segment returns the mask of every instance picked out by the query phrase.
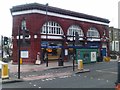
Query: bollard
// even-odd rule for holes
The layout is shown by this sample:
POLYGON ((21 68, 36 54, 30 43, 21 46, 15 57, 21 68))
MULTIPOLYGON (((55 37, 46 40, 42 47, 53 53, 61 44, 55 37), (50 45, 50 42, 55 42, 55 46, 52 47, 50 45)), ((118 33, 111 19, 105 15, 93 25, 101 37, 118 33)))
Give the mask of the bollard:
POLYGON ((110 62, 110 57, 106 56, 105 58, 104 56, 104 61, 106 62, 110 62))
POLYGON ((1 76, 2 79, 6 79, 9 78, 9 74, 8 65, 7 63, 2 63, 1 76))
POLYGON ((78 60, 78 68, 79 70, 83 70, 83 60, 78 60))
POLYGON ((20 58, 20 64, 22 64, 22 58, 20 58))

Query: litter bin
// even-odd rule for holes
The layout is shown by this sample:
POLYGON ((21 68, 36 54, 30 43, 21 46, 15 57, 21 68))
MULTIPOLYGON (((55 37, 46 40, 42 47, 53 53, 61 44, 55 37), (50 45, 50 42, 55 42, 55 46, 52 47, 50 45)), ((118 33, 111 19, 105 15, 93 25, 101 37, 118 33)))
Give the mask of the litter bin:
POLYGON ((101 61, 101 57, 99 55, 97 58, 97 62, 100 62, 101 61))
POLYGON ((63 66, 63 61, 61 57, 58 61, 58 66, 63 66))
POLYGON ((9 73, 8 64, 1 61, 0 62, 0 76, 2 79, 6 79, 9 78, 9 73))

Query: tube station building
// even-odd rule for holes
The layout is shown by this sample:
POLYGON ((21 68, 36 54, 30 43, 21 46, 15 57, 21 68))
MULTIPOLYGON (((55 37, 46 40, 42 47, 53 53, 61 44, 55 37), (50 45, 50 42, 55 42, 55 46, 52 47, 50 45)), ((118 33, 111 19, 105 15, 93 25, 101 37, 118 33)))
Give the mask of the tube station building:
POLYGON ((97 55, 102 57, 105 56, 109 56, 109 30, 108 31, 109 24, 109 20, 107 19, 94 16, 81 13, 63 9, 46 5, 44 5, 37 3, 29 3, 31 4, 26 4, 22 5, 14 6, 10 9, 13 20, 12 32, 13 48, 13 62, 17 64, 18 58, 18 51, 19 47, 18 47, 20 44, 20 56, 22 59, 23 63, 28 64, 32 64, 36 62, 38 52, 40 52, 40 57, 42 61, 46 52, 48 53, 48 61, 57 60, 60 58, 62 52, 64 56, 64 61, 69 61, 69 55, 73 54, 74 49, 87 48, 96 48, 98 49, 98 53, 97 55), (77 45, 76 42, 75 36, 76 31, 78 34, 77 41, 77 45), (25 38, 25 40, 22 39, 25 38))

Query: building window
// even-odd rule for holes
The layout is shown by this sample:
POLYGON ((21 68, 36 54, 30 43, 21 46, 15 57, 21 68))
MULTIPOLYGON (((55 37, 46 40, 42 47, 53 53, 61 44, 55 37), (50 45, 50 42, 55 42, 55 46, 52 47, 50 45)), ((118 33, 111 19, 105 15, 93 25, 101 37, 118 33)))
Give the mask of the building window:
POLYGON ((97 29, 95 28, 90 28, 87 33, 87 37, 92 37, 99 38, 100 36, 100 35, 97 29))
POLYGON ((73 32, 74 34, 75 37, 75 32, 78 32, 79 36, 83 37, 84 35, 82 29, 77 25, 73 25, 69 27, 67 34, 69 36, 73 36, 73 32))
POLYGON ((61 27, 58 23, 52 21, 48 21, 50 22, 44 24, 42 27, 41 34, 46 34, 47 31, 47 34, 62 35, 63 35, 63 31, 61 27), (46 30, 46 25, 47 27, 48 30, 46 30))

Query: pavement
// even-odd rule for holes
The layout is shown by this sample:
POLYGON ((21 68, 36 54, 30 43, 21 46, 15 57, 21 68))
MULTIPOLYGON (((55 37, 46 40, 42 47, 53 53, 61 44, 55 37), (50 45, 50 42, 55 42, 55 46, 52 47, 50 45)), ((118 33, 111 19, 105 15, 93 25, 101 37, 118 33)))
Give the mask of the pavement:
MULTIPOLYGON (((65 61, 63 66, 58 66, 58 63, 59 62, 55 61, 48 62, 48 67, 46 67, 46 63, 45 63, 38 65, 33 64, 27 65, 21 64, 20 67, 20 73, 34 72, 47 70, 50 69, 57 69, 61 68, 72 67, 73 65, 72 59, 71 61, 66 62, 65 61)), ((7 79, 3 79, 2 82, 3 84, 8 83, 21 82, 26 80, 23 78, 19 79, 16 77, 11 76, 11 74, 14 74, 18 73, 18 65, 15 65, 9 62, 8 64, 9 70, 9 78, 7 79)), ((75 70, 74 74, 75 72, 75 74, 87 72, 91 71, 88 69, 83 69, 85 70, 80 71, 82 70, 75 70)), ((75 64, 75 67, 77 67, 77 64, 75 64)), ((115 60, 110 60, 113 61, 117 61, 115 60)), ((28 78, 30 78, 29 76, 28 78)))
MULTIPOLYGON (((65 61, 63 66, 58 66, 58 62, 56 61, 50 61, 49 63, 48 61, 48 66, 47 68, 46 63, 40 64, 41 65, 31 64, 27 65, 21 64, 20 67, 20 73, 33 72, 42 71, 50 69, 57 69, 61 68, 72 67, 73 65, 72 61, 66 62, 65 61)), ((3 79, 2 82, 3 84, 8 83, 20 82, 25 81, 23 78, 19 79, 15 77, 12 77, 10 74, 14 74, 18 73, 18 65, 12 64, 10 61, 8 64, 9 70, 9 78, 3 79)))

